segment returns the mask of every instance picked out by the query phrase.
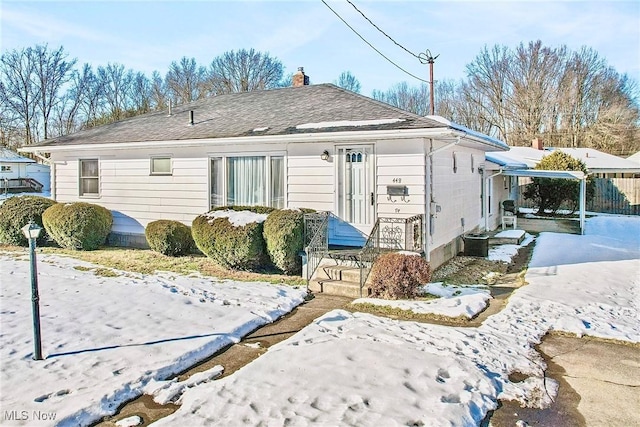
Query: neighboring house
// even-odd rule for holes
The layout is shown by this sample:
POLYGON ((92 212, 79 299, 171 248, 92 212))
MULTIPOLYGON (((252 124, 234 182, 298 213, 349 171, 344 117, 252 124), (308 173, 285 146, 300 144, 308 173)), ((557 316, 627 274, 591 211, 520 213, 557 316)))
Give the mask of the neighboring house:
MULTIPOLYGON (((532 141, 532 147, 510 147, 509 152, 493 153, 487 153, 487 169, 495 175, 492 183, 486 184, 493 189, 493 193, 498 203, 503 200, 509 199, 517 201, 522 205, 529 203, 522 198, 522 189, 530 180, 531 175, 526 175, 526 170, 533 170, 543 157, 550 154, 555 150, 559 150, 583 161, 587 169, 587 173, 593 178, 596 185, 594 198, 590 201, 587 207, 590 211, 630 214, 636 214, 640 200, 639 189, 640 165, 632 160, 619 157, 590 148, 544 148, 541 139, 537 138, 532 141)), ((499 218, 494 218, 488 224, 488 228, 496 227, 499 222, 499 218)))
POLYGON ((418 216, 422 224, 421 248, 435 266, 460 251, 460 235, 483 228, 485 214, 481 198, 482 172, 486 152, 509 150, 503 142, 436 117, 421 117, 329 84, 304 85, 304 74, 294 76, 294 87, 215 96, 165 111, 150 113, 24 147, 24 152, 49 153, 53 169, 52 197, 59 202, 86 201, 102 205, 114 213, 113 239, 133 245, 144 245, 144 227, 153 220, 174 219, 189 225, 196 216, 220 205, 266 205, 278 208, 309 208, 334 213, 330 228, 330 243, 338 245, 361 245, 379 217, 406 218, 418 216))
POLYGON ((30 191, 36 190, 41 191, 48 191, 50 187, 50 169, 48 165, 39 164, 34 160, 20 155, 4 147, 0 147, 0 191, 19 191, 23 190, 30 191))
POLYGON ((529 168, 533 169, 542 158, 555 150, 559 150, 572 156, 584 162, 589 174, 596 178, 630 178, 640 174, 640 164, 631 160, 619 157, 591 148, 544 148, 540 139, 534 139, 531 147, 511 147, 508 153, 498 155, 498 158, 512 163, 525 164, 529 168))

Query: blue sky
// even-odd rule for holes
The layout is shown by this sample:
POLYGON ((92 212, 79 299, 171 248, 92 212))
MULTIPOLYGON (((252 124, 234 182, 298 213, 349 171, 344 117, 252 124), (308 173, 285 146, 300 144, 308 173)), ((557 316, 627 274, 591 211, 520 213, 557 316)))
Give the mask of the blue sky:
MULTIPOLYGON (((2 0, 0 4, 1 52, 47 42, 52 49, 63 45, 70 56, 94 66, 117 62, 148 75, 155 69, 164 75, 170 63, 184 56, 195 58, 200 65, 208 65, 215 56, 232 49, 251 48, 266 52, 282 61, 288 74, 302 65, 313 83, 333 82, 342 71, 350 70, 361 81, 363 94, 370 95, 373 89, 385 90, 402 80, 416 86, 419 82, 390 64, 362 41, 319 0, 277 1, 66 1, 20 1, 2 0)), ((640 81, 640 1, 494 1, 375 1, 351 0, 377 25, 410 51, 419 53, 429 49, 433 55, 440 54, 435 63, 435 80, 465 78, 465 66, 474 59, 483 47, 498 44, 509 46, 540 39, 544 45, 554 47, 565 44, 574 51, 584 45, 594 48, 618 71, 640 81)), ((399 65, 414 74, 428 80, 428 67, 395 45, 366 21, 346 0, 327 0, 330 6, 372 44, 399 65)))

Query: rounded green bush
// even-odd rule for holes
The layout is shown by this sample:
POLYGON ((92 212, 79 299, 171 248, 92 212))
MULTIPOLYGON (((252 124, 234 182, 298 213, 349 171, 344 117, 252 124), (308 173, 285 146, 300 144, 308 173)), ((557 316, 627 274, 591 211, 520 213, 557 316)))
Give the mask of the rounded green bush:
POLYGON ((239 226, 234 226, 227 217, 214 218, 211 212, 196 217, 192 224, 192 234, 197 248, 222 267, 239 270, 256 270, 263 266, 267 260, 265 242, 263 236, 263 222, 253 222, 239 226))
POLYGON ((111 212, 102 206, 81 202, 59 203, 47 209, 42 216, 44 227, 57 244, 63 248, 75 250, 94 250, 104 243, 111 229, 113 220, 111 212))
POLYGON ((149 223, 145 229, 145 236, 150 248, 154 251, 170 256, 176 256, 188 253, 193 247, 194 243, 190 228, 181 222, 169 220, 158 220, 149 223))
MULTIPOLYGON (((48 208, 56 204, 54 200, 39 196, 15 196, 6 200, 0 207, 0 242, 8 244, 27 246, 28 242, 21 230, 31 219, 41 227, 43 226, 42 213, 48 208)), ((44 244, 48 238, 47 232, 44 229, 37 240, 38 245, 44 244)))
POLYGON ((276 210, 268 215, 264 223, 264 237, 266 244, 267 251, 273 264, 282 271, 287 274, 300 274, 301 270, 301 259, 299 253, 303 250, 304 240, 304 215, 303 211, 297 210, 276 210))
POLYGON ((373 266, 371 272, 371 280, 370 285, 373 297, 377 297, 385 299, 411 299, 418 296, 421 287, 429 282, 431 275, 430 265, 422 256, 397 253, 387 253, 378 257, 373 266))

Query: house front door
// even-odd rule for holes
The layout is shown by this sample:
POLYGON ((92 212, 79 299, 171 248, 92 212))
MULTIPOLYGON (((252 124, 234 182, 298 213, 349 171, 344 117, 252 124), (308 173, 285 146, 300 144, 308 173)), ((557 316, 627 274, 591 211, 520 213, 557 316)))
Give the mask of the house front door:
POLYGON ((338 147, 337 152, 337 179, 337 208, 338 216, 341 220, 336 226, 335 234, 338 240, 344 240, 343 244, 359 246, 363 244, 371 230, 375 216, 375 199, 373 177, 373 145, 361 145, 357 146, 338 147))

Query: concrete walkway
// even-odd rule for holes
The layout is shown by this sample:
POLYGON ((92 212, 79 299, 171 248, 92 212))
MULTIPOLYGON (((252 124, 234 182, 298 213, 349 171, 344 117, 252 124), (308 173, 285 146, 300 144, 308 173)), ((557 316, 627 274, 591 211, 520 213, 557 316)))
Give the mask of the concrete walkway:
POLYGON ((587 337, 579 338, 553 334, 546 336, 538 348, 544 357, 548 367, 545 375, 559 382, 558 396, 552 406, 543 410, 526 408, 521 408, 517 403, 503 402, 500 408, 493 413, 488 424, 493 427, 514 427, 519 420, 522 426, 557 427, 561 426, 582 427, 617 427, 640 426, 640 345, 631 345, 600 340, 587 337))
MULTIPOLYGON (((551 407, 543 410, 522 408, 517 403, 503 402, 500 408, 487 417, 483 425, 497 427, 514 427, 518 421, 526 422, 517 426, 547 426, 551 427, 576 426, 612 427, 640 426, 640 345, 628 345, 587 338, 577 338, 548 334, 539 348, 548 364, 547 376, 558 381, 560 385, 558 397, 551 407)), ((239 343, 223 349, 211 358, 179 375, 177 379, 181 381, 196 373, 209 369, 216 365, 224 366, 224 376, 228 376, 266 352, 269 347, 292 336, 314 320, 329 311, 338 308, 348 309, 351 299, 342 297, 318 294, 315 298, 303 304, 281 319, 263 327, 248 336, 239 343)), ((142 396, 123 406, 117 414, 95 425, 113 427, 116 421, 135 415, 142 417, 145 426, 176 411, 180 407, 172 404, 158 406, 150 396, 142 396)), ((463 325, 475 327, 490 315, 500 311, 504 306, 511 292, 517 287, 515 274, 512 283, 501 283, 492 290, 495 297, 490 306, 477 318, 463 325)))

